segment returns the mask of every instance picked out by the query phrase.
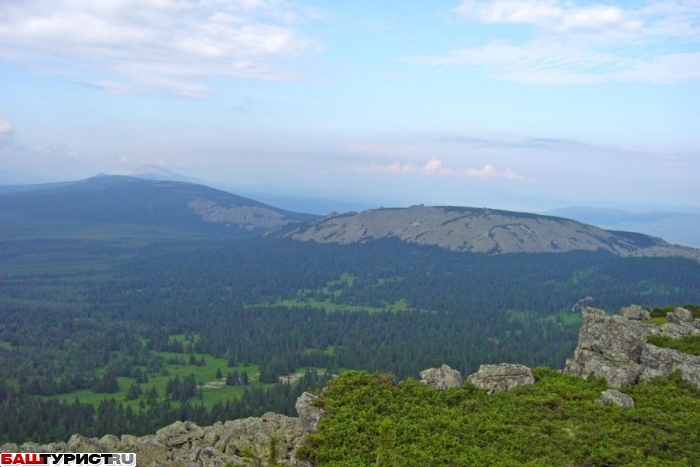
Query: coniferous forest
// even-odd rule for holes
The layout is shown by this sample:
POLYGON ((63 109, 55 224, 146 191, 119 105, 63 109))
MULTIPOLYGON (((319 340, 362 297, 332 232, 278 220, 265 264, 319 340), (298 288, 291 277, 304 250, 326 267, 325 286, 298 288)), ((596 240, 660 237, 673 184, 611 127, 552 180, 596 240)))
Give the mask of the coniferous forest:
POLYGON ((151 241, 116 238, 75 240, 11 240, 0 242, 0 441, 61 441, 76 432, 91 436, 128 433, 142 436, 178 419, 204 424, 274 411, 294 415, 294 400, 305 389, 323 387, 330 377, 352 369, 393 374, 399 380, 416 376, 423 369, 445 363, 465 374, 475 371, 479 364, 509 362, 560 369, 575 347, 580 322, 579 303, 614 311, 633 302, 646 307, 700 303, 700 263, 678 258, 622 258, 601 252, 489 255, 456 252, 387 240, 351 245, 323 245, 268 238, 248 240, 173 240, 151 241))

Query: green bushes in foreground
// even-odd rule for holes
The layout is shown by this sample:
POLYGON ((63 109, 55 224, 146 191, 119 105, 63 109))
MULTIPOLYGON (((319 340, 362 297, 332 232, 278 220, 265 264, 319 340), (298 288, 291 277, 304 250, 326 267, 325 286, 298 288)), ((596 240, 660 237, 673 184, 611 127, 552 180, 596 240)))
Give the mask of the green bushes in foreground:
POLYGON ((537 383, 514 390, 491 395, 468 384, 459 389, 439 391, 411 379, 396 385, 391 375, 348 372, 331 382, 317 403, 329 413, 319 425, 319 433, 311 436, 301 455, 323 466, 548 466, 700 466, 700 393, 692 389, 676 374, 623 390, 635 400, 636 406, 630 409, 598 403, 597 398, 606 387, 604 380, 593 378, 587 381, 540 367, 534 370, 537 383))

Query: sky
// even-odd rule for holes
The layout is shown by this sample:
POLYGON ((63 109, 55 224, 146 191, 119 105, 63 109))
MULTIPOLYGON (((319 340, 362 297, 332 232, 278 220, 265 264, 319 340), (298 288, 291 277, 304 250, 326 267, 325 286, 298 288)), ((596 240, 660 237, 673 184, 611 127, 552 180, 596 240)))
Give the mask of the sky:
POLYGON ((81 179, 100 173, 122 173, 147 163, 233 189, 357 201, 390 207, 417 204, 474 206, 522 210, 539 210, 574 205, 609 206, 637 209, 700 210, 700 1, 467 0, 430 1, 139 0, 0 0, 0 184, 81 179))

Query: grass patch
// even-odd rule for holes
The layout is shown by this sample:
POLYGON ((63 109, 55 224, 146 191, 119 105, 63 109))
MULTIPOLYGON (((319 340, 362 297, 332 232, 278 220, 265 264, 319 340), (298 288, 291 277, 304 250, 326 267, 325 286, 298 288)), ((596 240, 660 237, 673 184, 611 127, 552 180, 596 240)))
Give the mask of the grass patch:
POLYGON ((648 343, 661 347, 676 350, 690 355, 700 356, 700 336, 686 336, 676 339, 667 336, 657 335, 648 336, 648 343))
POLYGON ((279 299, 275 302, 266 304, 258 304, 255 306, 280 306, 289 308, 300 307, 309 307, 318 309, 322 309, 328 312, 337 312, 342 311, 357 312, 380 313, 388 312, 395 313, 409 310, 407 302, 403 299, 395 301, 391 303, 384 302, 385 306, 381 308, 332 302, 330 299, 320 300, 307 298, 305 299, 279 299))
MULTIPOLYGON (((288 308, 301 307, 309 307, 317 309, 322 309, 328 312, 336 312, 340 311, 378 313, 389 312, 393 313, 411 310, 405 299, 396 300, 392 302, 382 301, 382 307, 375 306, 359 305, 345 302, 343 298, 344 292, 353 286, 359 277, 343 271, 338 280, 328 282, 325 286, 314 290, 310 289, 301 289, 296 291, 296 298, 284 298, 280 297, 275 301, 253 304, 248 306, 279 306, 288 308)), ((388 282, 404 280, 401 276, 393 279, 379 279, 375 286, 388 282)))
MULTIPOLYGON (((658 318, 662 317, 665 319, 667 313, 673 312, 675 307, 673 306, 667 306, 654 308, 650 311, 652 318, 658 318)), ((690 311, 694 319, 700 319, 700 306, 689 304, 685 304, 680 307, 686 309, 690 311)))
MULTIPOLYGON (((115 393, 97 393, 88 388, 64 394, 58 395, 58 399, 71 402, 77 398, 84 403, 89 403, 97 406, 104 400, 114 399, 118 402, 122 402, 126 406, 137 408, 142 400, 146 400, 148 393, 152 387, 156 389, 159 402, 164 400, 166 387, 168 382, 178 376, 181 381, 190 374, 194 374, 198 386, 202 386, 202 404, 208 409, 218 402, 240 398, 247 387, 261 386, 267 389, 275 384, 263 384, 258 381, 259 370, 257 365, 240 365, 228 368, 226 359, 195 353, 195 357, 198 361, 203 357, 206 365, 200 366, 187 364, 183 365, 170 363, 163 366, 168 374, 148 375, 148 382, 140 384, 143 394, 140 398, 129 401, 125 400, 129 389, 136 380, 128 377, 118 377, 119 390, 115 393), (240 374, 244 371, 248 373, 250 384, 246 386, 237 386, 205 387, 205 383, 225 383, 226 375, 235 371, 240 374), (217 369, 221 370, 222 378, 216 378, 217 369)), ((188 362, 189 354, 166 352, 155 352, 167 361, 174 359, 183 359, 188 362)), ((184 335, 172 336, 171 339, 185 339, 184 335)), ((181 404, 177 401, 171 401, 172 406, 177 407, 181 404)), ((100 376, 104 374, 103 369, 96 373, 100 376)), ((196 397, 189 401, 199 401, 196 397)))
POLYGON ((530 322, 538 322, 542 323, 547 322, 551 322, 557 324, 561 327, 566 327, 580 324, 582 321, 582 315, 579 313, 572 313, 568 310, 562 310, 555 314, 548 315, 543 317, 538 313, 531 311, 519 311, 510 309, 506 311, 511 322, 521 322, 525 323, 530 322))

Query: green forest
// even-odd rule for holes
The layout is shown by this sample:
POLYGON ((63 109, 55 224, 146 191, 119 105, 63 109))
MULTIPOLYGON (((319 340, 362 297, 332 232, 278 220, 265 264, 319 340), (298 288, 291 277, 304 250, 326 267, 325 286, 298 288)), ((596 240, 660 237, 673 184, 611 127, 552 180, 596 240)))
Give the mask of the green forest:
POLYGON ((294 415, 293 401, 304 389, 322 387, 331 376, 354 370, 389 373, 399 380, 417 376, 421 370, 445 363, 467 375, 481 364, 507 362, 561 368, 575 347, 581 315, 574 305, 589 296, 585 303, 613 312, 633 302, 648 307, 700 302, 700 263, 678 258, 622 258, 606 253, 515 254, 490 256, 382 240, 356 245, 323 245, 268 238, 245 240, 149 240, 113 237, 87 239, 6 240, 0 242, 0 441, 58 441, 76 432, 92 436, 147 433, 176 420, 191 420, 201 424, 273 411, 294 415), (283 385, 279 377, 290 375, 299 380, 283 385))

